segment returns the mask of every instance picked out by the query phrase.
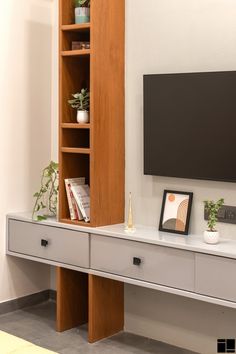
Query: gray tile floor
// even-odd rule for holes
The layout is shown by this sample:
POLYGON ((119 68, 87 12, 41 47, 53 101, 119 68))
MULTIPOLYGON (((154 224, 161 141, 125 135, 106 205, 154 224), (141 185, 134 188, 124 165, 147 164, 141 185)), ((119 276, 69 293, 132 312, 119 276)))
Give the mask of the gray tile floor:
POLYGON ((99 342, 92 345, 87 343, 87 330, 86 326, 73 329, 63 333, 57 333, 55 330, 55 303, 50 301, 45 303, 29 308, 0 316, 0 330, 4 331, 29 341, 35 344, 61 354, 191 354, 192 352, 180 349, 163 343, 126 333, 121 333, 105 340, 99 342))

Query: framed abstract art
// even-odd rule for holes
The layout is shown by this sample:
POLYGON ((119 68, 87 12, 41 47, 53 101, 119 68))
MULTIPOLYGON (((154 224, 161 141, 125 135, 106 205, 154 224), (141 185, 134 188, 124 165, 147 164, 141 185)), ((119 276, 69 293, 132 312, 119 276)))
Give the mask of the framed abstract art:
POLYGON ((160 232, 161 231, 186 235, 188 235, 191 210, 192 205, 193 193, 175 191, 165 190, 164 191, 161 214, 159 228, 160 232))

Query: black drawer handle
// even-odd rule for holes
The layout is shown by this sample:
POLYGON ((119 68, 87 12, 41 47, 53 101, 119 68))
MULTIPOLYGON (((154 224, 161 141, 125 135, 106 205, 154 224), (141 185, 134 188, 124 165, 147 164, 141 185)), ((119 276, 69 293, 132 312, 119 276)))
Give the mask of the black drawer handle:
POLYGON ((48 241, 44 239, 41 239, 41 246, 43 247, 47 247, 48 245, 48 241))
POLYGON ((142 260, 141 259, 137 257, 133 257, 133 265, 140 266, 142 262, 142 260))

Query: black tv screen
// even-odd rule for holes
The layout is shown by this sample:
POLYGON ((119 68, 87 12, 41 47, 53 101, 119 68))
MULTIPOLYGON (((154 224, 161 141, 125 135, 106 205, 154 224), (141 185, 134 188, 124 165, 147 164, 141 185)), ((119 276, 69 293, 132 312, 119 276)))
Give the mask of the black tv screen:
POLYGON ((148 175, 164 176, 221 181, 236 182, 236 72, 218 72, 144 75, 144 173, 148 175))

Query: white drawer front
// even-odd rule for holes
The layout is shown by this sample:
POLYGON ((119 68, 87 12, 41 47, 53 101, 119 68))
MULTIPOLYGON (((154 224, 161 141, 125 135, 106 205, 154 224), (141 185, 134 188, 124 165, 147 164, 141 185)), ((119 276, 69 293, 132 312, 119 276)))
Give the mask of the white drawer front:
POLYGON ((9 219, 8 240, 8 247, 10 251, 58 262, 81 267, 89 268, 89 235, 85 233, 54 227, 13 220, 9 219), (45 246, 41 246, 41 240, 45 240, 49 243, 45 246))
POLYGON ((200 254, 196 254, 196 292, 200 294, 211 296, 232 301, 236 301, 236 284, 235 280, 236 268, 236 260, 215 256, 206 255, 200 254))
POLYGON ((150 282, 186 290, 193 291, 194 289, 194 254, 191 252, 179 250, 153 245, 109 237, 105 237, 97 235, 91 235, 91 268, 93 269, 150 282), (134 257, 141 259, 141 265, 133 265, 134 257))

